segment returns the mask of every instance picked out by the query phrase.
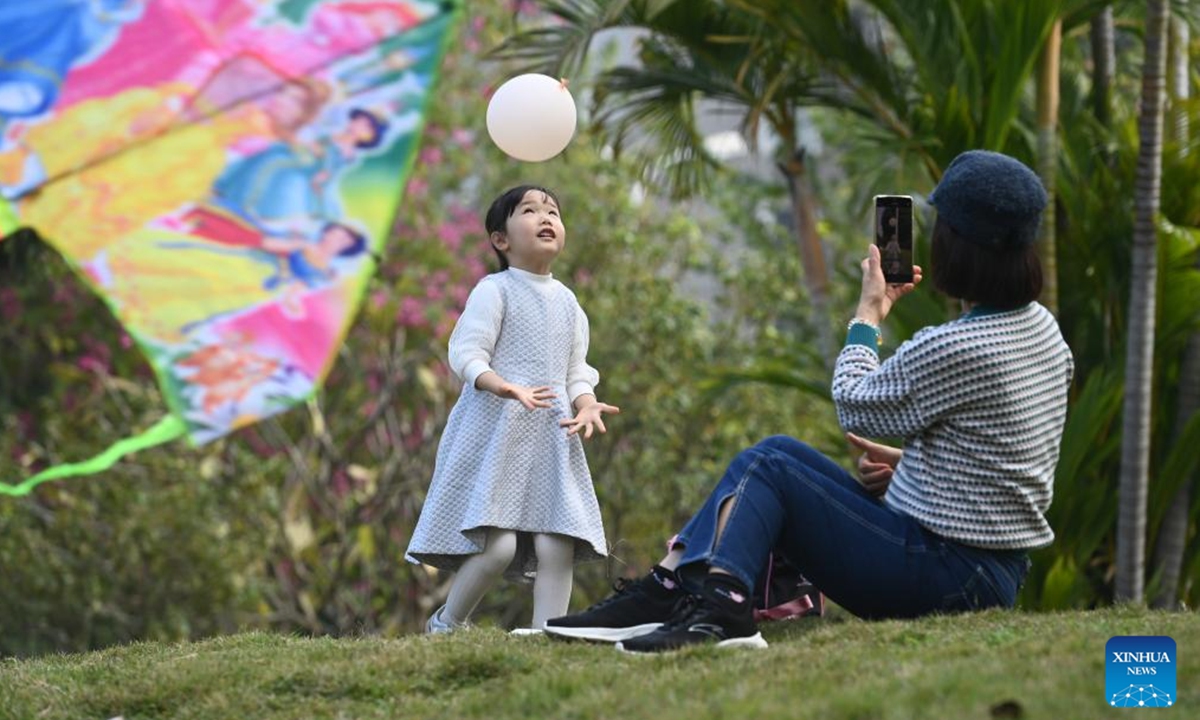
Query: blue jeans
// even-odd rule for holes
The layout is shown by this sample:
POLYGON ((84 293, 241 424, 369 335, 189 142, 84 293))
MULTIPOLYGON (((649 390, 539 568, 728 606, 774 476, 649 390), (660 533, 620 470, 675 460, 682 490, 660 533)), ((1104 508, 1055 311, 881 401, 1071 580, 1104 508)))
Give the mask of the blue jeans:
POLYGON ((852 475, 808 445, 787 436, 773 436, 738 454, 703 506, 678 535, 675 546, 684 548, 680 574, 691 581, 712 566, 731 573, 752 589, 772 550, 784 556, 830 599, 857 616, 867 618, 913 617, 938 612, 957 612, 1011 606, 1030 566, 1025 551, 996 551, 967 546, 932 533, 908 515, 891 508, 865 491, 852 475), (726 500, 733 503, 724 531, 716 541, 717 516, 726 500))

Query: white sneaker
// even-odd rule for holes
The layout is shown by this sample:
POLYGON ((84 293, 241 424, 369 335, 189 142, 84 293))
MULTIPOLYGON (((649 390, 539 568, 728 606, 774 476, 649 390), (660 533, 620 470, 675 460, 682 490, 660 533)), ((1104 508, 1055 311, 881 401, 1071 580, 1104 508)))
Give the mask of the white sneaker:
POLYGON ((445 609, 445 604, 434 612, 427 621, 425 627, 425 633, 431 635, 449 633, 467 627, 467 623, 454 623, 446 621, 442 618, 442 614, 445 609))

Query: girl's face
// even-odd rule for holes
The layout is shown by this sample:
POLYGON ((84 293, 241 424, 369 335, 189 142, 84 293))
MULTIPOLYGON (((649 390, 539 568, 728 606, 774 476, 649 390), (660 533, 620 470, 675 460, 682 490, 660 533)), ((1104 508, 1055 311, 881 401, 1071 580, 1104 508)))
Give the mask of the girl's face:
POLYGON ((492 233, 492 243, 506 255, 510 266, 539 274, 548 274, 551 261, 561 252, 565 244, 565 231, 556 202, 549 196, 541 191, 529 190, 506 221, 506 233, 492 233))

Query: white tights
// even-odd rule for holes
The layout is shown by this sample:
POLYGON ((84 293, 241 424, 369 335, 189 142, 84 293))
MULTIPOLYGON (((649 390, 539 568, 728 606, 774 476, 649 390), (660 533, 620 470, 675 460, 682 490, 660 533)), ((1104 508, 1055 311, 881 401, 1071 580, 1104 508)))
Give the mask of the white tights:
MULTIPOLYGON (((460 624, 467 621, 484 595, 501 576, 513 560, 517 547, 517 532, 512 530, 489 528, 483 551, 468 558, 459 569, 452 584, 441 619, 454 624, 460 624)), ((533 628, 542 628, 546 620, 566 614, 573 585, 574 539, 563 535, 538 533, 533 535, 534 551, 537 558, 537 572, 534 584, 533 628)))

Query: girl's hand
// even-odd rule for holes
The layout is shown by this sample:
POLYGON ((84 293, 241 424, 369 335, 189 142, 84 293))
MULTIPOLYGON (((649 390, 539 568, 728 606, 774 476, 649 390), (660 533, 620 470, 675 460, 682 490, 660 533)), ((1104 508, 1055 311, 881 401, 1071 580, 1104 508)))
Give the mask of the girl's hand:
POLYGON ((859 304, 855 316, 878 326, 883 322, 896 300, 915 289, 922 279, 922 270, 920 266, 913 265, 913 282, 902 285, 892 285, 887 283, 884 277, 879 249, 873 244, 868 247, 868 255, 861 263, 863 275, 859 304))
POLYGON ((868 492, 877 497, 881 497, 885 494, 890 483, 896 466, 902 457, 903 450, 868 440, 847 432, 844 437, 853 445, 864 451, 857 463, 860 482, 868 492))
POLYGON ((576 416, 572 419, 559 420, 560 426, 569 428, 567 435, 573 435, 583 430, 583 439, 590 439, 594 428, 601 433, 606 433, 606 428, 602 420, 602 414, 607 413, 619 414, 620 409, 615 406, 599 402, 594 402, 579 410, 576 416))
POLYGON ((551 407, 550 400, 556 397, 549 386, 544 386, 533 388, 505 382, 500 387, 496 394, 502 398, 518 400, 527 410, 551 407))

